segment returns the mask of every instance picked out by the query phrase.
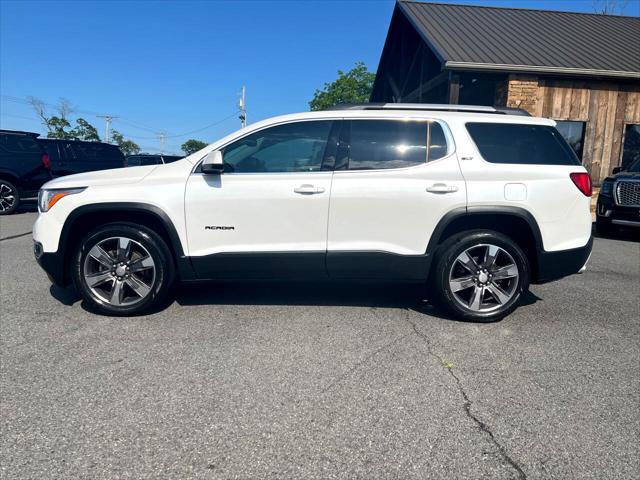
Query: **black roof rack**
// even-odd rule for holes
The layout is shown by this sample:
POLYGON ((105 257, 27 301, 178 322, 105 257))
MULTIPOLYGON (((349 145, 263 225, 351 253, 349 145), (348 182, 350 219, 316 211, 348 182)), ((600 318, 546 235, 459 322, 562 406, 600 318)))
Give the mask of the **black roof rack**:
POLYGON ((327 110, 409 110, 432 111, 464 112, 471 113, 502 114, 507 115, 532 116, 527 111, 517 108, 467 105, 441 104, 398 103, 397 103, 363 103, 359 104, 339 104, 326 109, 327 110))

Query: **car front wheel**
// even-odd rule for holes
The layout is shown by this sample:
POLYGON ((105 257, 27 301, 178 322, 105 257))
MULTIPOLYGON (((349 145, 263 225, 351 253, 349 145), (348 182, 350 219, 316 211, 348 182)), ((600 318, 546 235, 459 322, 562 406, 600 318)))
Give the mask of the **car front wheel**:
POLYGON ((455 317, 463 320, 485 322, 499 320, 513 311, 517 306, 523 294, 528 289, 530 277, 528 262, 521 248, 510 238, 497 232, 489 231, 473 231, 460 233, 446 241, 439 251, 435 274, 435 285, 438 296, 437 301, 441 306, 455 317))
POLYGON ((110 315, 133 315, 142 313, 154 307, 167 296, 174 276, 174 271, 170 251, 161 237, 152 230, 142 226, 122 223, 102 226, 87 235, 80 244, 73 261, 72 276, 76 288, 85 301, 97 312, 110 315))

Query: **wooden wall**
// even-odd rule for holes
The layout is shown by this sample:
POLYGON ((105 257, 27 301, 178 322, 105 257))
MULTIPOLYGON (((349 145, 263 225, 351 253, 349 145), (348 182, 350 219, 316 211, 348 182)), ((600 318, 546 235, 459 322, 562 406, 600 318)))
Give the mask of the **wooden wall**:
POLYGON ((626 124, 640 124, 640 84, 619 84, 606 82, 540 78, 533 76, 511 75, 509 79, 507 106, 511 106, 524 108, 534 115, 560 120, 586 121, 582 164, 590 171, 594 183, 599 184, 611 171, 616 166, 620 164, 624 130, 626 124))

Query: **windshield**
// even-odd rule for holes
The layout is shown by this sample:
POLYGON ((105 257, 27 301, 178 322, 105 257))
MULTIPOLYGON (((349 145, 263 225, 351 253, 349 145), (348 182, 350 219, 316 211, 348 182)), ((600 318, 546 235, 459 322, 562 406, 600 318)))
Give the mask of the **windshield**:
POLYGON ((636 173, 640 172, 640 158, 630 165, 630 167, 625 171, 636 173))

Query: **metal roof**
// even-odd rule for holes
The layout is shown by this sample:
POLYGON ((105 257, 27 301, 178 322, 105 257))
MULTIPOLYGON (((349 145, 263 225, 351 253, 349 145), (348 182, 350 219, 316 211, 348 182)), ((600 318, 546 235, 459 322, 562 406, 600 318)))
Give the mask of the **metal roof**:
POLYGON ((632 17, 540 10, 429 3, 399 0, 399 8, 447 69, 499 70, 562 74, 635 78, 640 79, 640 18, 632 17))

